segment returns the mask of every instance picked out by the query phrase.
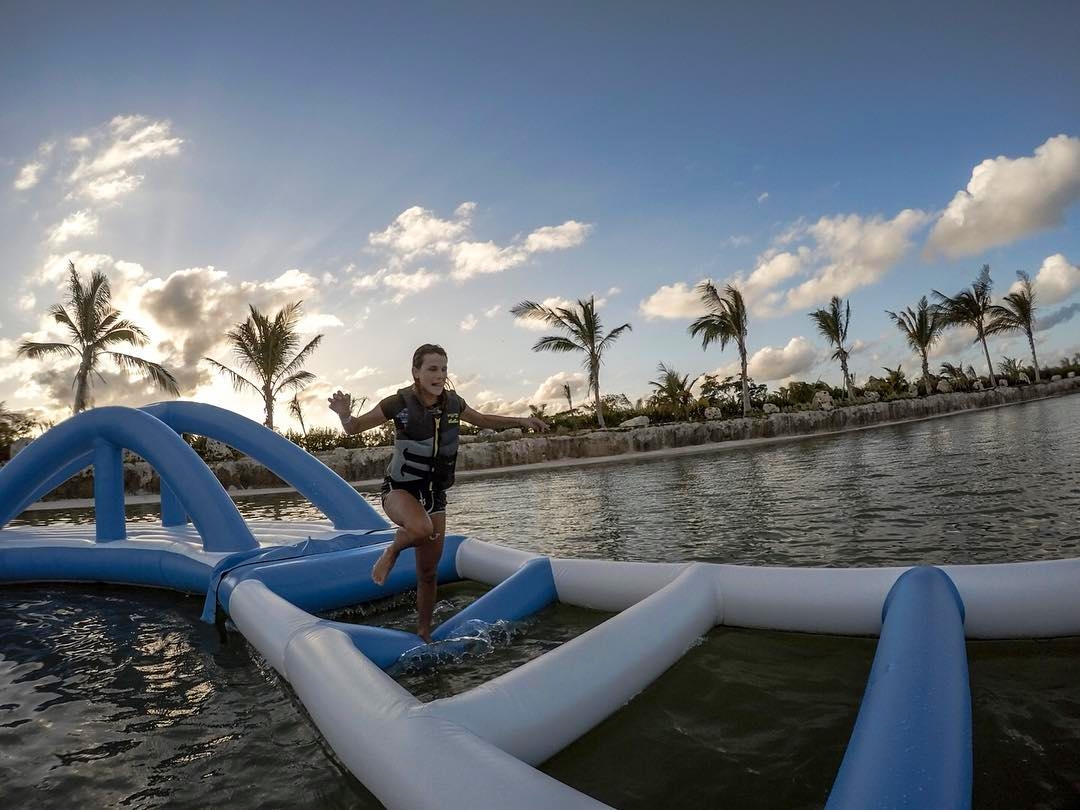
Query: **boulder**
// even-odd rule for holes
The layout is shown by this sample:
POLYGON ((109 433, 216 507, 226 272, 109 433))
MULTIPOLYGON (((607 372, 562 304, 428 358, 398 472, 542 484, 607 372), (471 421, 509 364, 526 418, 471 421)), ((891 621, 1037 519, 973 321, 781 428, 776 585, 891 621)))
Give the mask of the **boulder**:
POLYGON ((983 390, 983 386, 980 380, 975 380, 972 386, 972 390, 976 392, 983 390))
POLYGON ((706 420, 718 420, 724 418, 721 409, 713 407, 707 407, 704 412, 704 416, 706 420))
POLYGON ((950 383, 947 379, 942 379, 938 381, 937 388, 937 392, 943 394, 948 394, 954 392, 950 383))
POLYGON ((649 418, 644 415, 631 418, 620 423, 619 427, 630 428, 647 427, 649 424, 649 418))
POLYGON ((830 393, 826 391, 818 391, 814 396, 812 402, 812 407, 817 410, 832 410, 834 406, 834 402, 830 393))
POLYGON ((909 397, 918 397, 919 393, 919 385, 914 382, 908 385, 907 393, 909 397))
POLYGON ((1075 371, 1070 371, 1066 374, 1067 378, 1073 378, 1077 375, 1075 371))
POLYGON ((876 403, 880 401, 880 394, 875 391, 869 391, 864 393, 864 399, 869 403, 876 403))
POLYGON ((1056 382, 1061 381, 1062 377, 1060 374, 1056 374, 1051 377, 1051 382, 1056 382))
POLYGON ((229 446, 217 440, 210 438, 206 438, 204 456, 207 461, 212 461, 231 460, 233 457, 233 451, 229 446))
POLYGON ((477 435, 482 438, 490 438, 495 436, 497 432, 494 430, 489 428, 481 429, 477 435))
POLYGON ((1007 379, 1003 378, 999 378, 996 382, 998 387, 1008 387, 1009 383, 1007 379))
POLYGON ((523 429, 515 427, 503 430, 497 433, 496 439, 500 440, 510 440, 523 437, 524 433, 523 429))
POLYGON ((780 408, 776 405, 772 403, 765 403, 763 406, 763 411, 766 415, 770 415, 780 413, 780 408))

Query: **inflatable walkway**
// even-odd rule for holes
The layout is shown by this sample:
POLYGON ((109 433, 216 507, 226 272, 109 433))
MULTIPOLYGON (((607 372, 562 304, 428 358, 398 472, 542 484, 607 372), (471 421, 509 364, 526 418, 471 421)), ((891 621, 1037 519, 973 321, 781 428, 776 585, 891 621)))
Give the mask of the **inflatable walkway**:
POLYGON ((414 558, 406 551, 382 588, 371 583, 370 570, 393 532, 363 498, 324 465, 262 426, 210 405, 175 402, 140 409, 100 408, 69 419, 35 441, 0 472, 0 582, 87 581, 164 587, 206 596, 204 620, 227 617, 290 684, 339 758, 389 808, 583 808, 604 806, 535 769, 540 764, 626 704, 682 656, 704 634, 717 625, 820 633, 874 635, 881 637, 851 739, 828 801, 828 808, 970 808, 972 779, 971 706, 964 639, 1049 637, 1080 634, 1080 560, 935 568, 815 569, 552 559, 463 537, 448 537, 439 570, 440 582, 469 578, 492 589, 434 631, 440 644, 466 643, 478 624, 525 617, 556 601, 615 613, 609 620, 547 654, 463 694, 422 704, 383 671, 423 643, 411 633, 326 620, 315 615, 414 588, 414 558), (261 461, 320 508, 327 520, 307 523, 247 522, 180 433, 195 433, 223 441, 261 461), (26 507, 89 464, 94 468, 96 525, 41 528, 6 527, 26 507), (122 454, 127 447, 151 463, 162 479, 162 526, 131 528, 124 523, 122 454), (429 764, 423 781, 407 765, 418 757, 429 764))

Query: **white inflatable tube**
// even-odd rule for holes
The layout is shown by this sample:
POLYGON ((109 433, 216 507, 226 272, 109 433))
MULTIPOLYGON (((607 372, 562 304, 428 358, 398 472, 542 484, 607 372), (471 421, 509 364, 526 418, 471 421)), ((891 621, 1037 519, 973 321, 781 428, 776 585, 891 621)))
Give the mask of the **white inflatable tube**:
POLYGON ((432 713, 465 727, 506 752, 529 763, 541 763, 627 703, 680 658, 693 643, 717 623, 715 580, 705 565, 691 564, 670 584, 588 632, 506 674, 462 694, 427 704, 432 713))
POLYGON ((387 807, 408 810, 475 810, 482 808, 597 810, 606 806, 531 767, 451 721, 437 716, 360 653, 346 634, 292 606, 257 581, 247 580, 236 586, 231 599, 232 617, 241 631, 292 685, 308 712, 338 757, 387 807), (279 626, 277 632, 258 629, 279 626))
POLYGON ((614 612, 624 610, 668 585, 686 569, 688 563, 649 563, 578 559, 551 559, 552 570, 560 602, 593 609, 614 612))
POLYGON ((1070 636, 1080 634, 1080 559, 1001 564, 961 566, 940 566, 956 584, 966 610, 965 633, 968 638, 996 639, 1070 636))
POLYGON ((455 561, 459 576, 492 585, 496 585, 511 575, 526 562, 543 555, 526 552, 473 539, 467 537, 458 548, 455 561))

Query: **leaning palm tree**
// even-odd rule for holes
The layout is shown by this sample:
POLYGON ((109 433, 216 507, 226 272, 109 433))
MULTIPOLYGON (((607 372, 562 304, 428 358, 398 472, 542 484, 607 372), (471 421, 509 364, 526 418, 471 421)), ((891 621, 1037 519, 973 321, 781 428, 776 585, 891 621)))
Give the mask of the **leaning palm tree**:
POLYGON ((995 376, 986 341, 991 305, 991 294, 992 284, 989 265, 984 265, 971 288, 963 290, 951 297, 934 290, 933 294, 938 300, 938 304, 945 326, 969 326, 976 330, 976 342, 982 342, 989 375, 990 387, 995 385, 995 376))
POLYGON ((690 405, 693 398, 689 375, 680 375, 676 370, 667 367, 663 362, 658 365, 659 379, 648 382, 655 390, 651 398, 654 404, 669 407, 676 412, 682 411, 684 418, 688 417, 690 405))
POLYGON ((572 352, 579 351, 585 354, 583 364, 587 371, 589 391, 593 393, 599 428, 605 427, 599 384, 599 373, 604 353, 624 332, 633 330, 629 323, 625 323, 602 336, 603 328, 595 306, 594 296, 587 300, 579 300, 571 307, 546 307, 539 303, 528 300, 520 302, 510 310, 515 317, 541 321, 564 332, 565 336, 554 335, 542 337, 532 347, 532 351, 572 352))
POLYGON ((568 403, 568 410, 572 412, 573 410, 572 394, 570 386, 567 382, 562 385, 563 394, 566 399, 568 403))
POLYGON ((987 334, 1007 332, 1023 332, 1027 337, 1032 356, 1035 382, 1040 382, 1040 372, 1037 360, 1033 335, 1035 319, 1036 297, 1031 278, 1025 271, 1017 271, 1020 289, 1006 295, 1003 300, 1003 305, 994 305, 990 307, 991 320, 987 328, 987 334))
POLYGON ((226 335, 241 368, 256 379, 251 381, 236 371, 209 357, 202 358, 231 379, 235 391, 251 390, 263 398, 265 412, 264 425, 273 430, 274 409, 277 396, 284 391, 300 391, 316 377, 312 372, 302 370, 302 366, 321 342, 323 335, 317 335, 297 352, 300 338, 296 328, 303 302, 298 301, 285 306, 272 318, 259 311, 254 305, 249 305, 250 315, 244 322, 237 324, 226 335))
POLYGON ((112 306, 110 285, 106 275, 94 270, 88 284, 84 285, 73 263, 69 261, 68 305, 55 304, 47 311, 56 323, 66 328, 71 338, 71 343, 48 343, 21 341, 17 349, 17 355, 33 358, 55 355, 79 359, 79 364, 73 383, 74 393, 73 414, 91 407, 92 375, 104 381, 99 370, 101 358, 107 358, 123 369, 140 373, 166 392, 178 397, 179 389, 174 376, 160 364, 109 349, 117 344, 146 345, 149 341, 145 332, 132 322, 121 317, 121 313, 112 306))
POLYGON ((941 336, 944 326, 943 319, 937 308, 929 304, 926 295, 919 300, 915 311, 909 307, 899 313, 889 311, 885 312, 893 321, 904 336, 909 347, 920 355, 922 362, 922 372, 927 397, 933 393, 928 361, 928 352, 941 336))
POLYGON ((847 339, 850 320, 850 302, 846 304, 839 296, 833 296, 827 309, 819 309, 808 315, 815 324, 819 333, 829 341, 836 349, 832 357, 840 362, 845 386, 849 400, 854 400, 854 390, 853 381, 848 370, 848 360, 851 350, 845 346, 847 339))
POLYGON ((739 351, 743 417, 747 416, 750 410, 746 342, 748 322, 747 310, 741 292, 733 285, 727 285, 722 297, 711 281, 702 281, 697 288, 701 302, 709 312, 695 320, 688 329, 691 336, 702 338, 702 348, 706 350, 711 342, 719 342, 722 351, 730 341, 734 341, 739 351))

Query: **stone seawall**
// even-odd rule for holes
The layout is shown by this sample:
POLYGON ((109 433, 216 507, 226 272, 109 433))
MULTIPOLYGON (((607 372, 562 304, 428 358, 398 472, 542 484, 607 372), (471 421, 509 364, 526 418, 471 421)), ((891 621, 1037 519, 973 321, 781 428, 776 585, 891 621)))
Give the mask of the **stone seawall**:
MULTIPOLYGON (((514 430, 483 440, 474 439, 460 445, 458 471, 481 470, 577 459, 588 459, 740 440, 805 436, 842 431, 1029 401, 1080 392, 1080 377, 1028 386, 1003 388, 979 392, 940 394, 925 398, 910 398, 821 410, 800 410, 746 418, 670 424, 629 429, 614 429, 565 435, 550 435, 507 438, 514 430)), ((382 478, 392 450, 388 447, 355 449, 339 448, 318 458, 351 483, 382 478)), ((254 460, 216 461, 210 465, 223 486, 230 491, 284 487, 286 483, 254 460)), ((159 492, 158 476, 145 461, 125 463, 125 487, 131 495, 159 492)), ((90 472, 84 472, 53 492, 48 498, 93 498, 90 472)))

